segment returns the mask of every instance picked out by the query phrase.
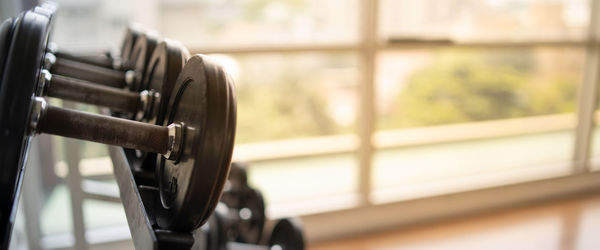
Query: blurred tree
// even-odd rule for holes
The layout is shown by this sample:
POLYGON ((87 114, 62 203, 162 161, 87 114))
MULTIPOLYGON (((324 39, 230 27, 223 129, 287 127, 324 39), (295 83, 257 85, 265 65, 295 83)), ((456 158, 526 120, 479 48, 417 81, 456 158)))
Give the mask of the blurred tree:
POLYGON ((238 101, 238 107, 246 110, 238 112, 238 131, 245 131, 237 134, 236 143, 242 143, 257 141, 264 141, 293 138, 309 137, 313 136, 334 134, 340 130, 339 126, 327 113, 325 108, 327 104, 326 98, 319 88, 306 83, 298 72, 288 71, 282 74, 282 78, 277 78, 277 83, 256 84, 240 84, 237 89, 238 101))
POLYGON ((387 129, 392 128, 434 125, 487 120, 501 119, 568 112, 573 112, 575 104, 575 78, 566 76, 560 76, 551 80, 536 78, 534 54, 529 50, 515 50, 499 52, 451 50, 444 50, 436 52, 432 64, 428 67, 416 72, 409 80, 403 90, 399 92, 395 107, 389 114, 385 114, 380 121, 380 127, 387 129))

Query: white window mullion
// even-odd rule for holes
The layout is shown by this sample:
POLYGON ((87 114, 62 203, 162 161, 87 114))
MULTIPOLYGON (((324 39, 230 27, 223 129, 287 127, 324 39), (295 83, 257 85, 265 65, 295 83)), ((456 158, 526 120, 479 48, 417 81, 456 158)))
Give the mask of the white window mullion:
POLYGON ((360 98, 361 102, 360 109, 359 135, 360 139, 359 156, 359 169, 358 169, 360 201, 362 205, 371 205, 370 197, 371 186, 373 148, 372 137, 376 117, 375 112, 376 112, 374 102, 375 98, 374 94, 375 68, 375 56, 377 45, 377 9, 378 7, 377 0, 365 0, 361 2, 362 4, 361 12, 362 24, 361 30, 362 38, 362 45, 360 53, 362 62, 362 80, 360 86, 360 98))
POLYGON ((577 113, 578 117, 578 122, 575 139, 575 149, 573 157, 573 169, 574 173, 581 173, 589 171, 589 167, 591 147, 591 142, 593 134, 594 124, 594 112, 597 106, 598 90, 598 82, 600 79, 600 49, 596 42, 598 28, 600 19, 597 14, 600 14, 600 1, 591 1, 591 14, 589 28, 589 34, 588 39, 590 41, 585 49, 585 62, 582 74, 582 80, 579 88, 577 97, 578 105, 577 113))

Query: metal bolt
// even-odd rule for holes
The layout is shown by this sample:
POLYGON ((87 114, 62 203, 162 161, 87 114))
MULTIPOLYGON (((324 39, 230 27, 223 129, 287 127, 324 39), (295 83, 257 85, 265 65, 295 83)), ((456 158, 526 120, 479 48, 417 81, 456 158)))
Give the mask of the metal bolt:
POLYGON ((181 123, 173 123, 168 126, 168 148, 167 153, 163 154, 166 159, 171 160, 177 162, 181 153, 183 147, 184 133, 184 125, 181 123))
POLYGON ((38 80, 39 82, 38 95, 41 96, 45 96, 47 92, 47 89, 52 79, 52 75, 48 70, 44 69, 42 69, 38 80))
POLYGON ((46 53, 44 57, 44 61, 43 66, 45 69, 51 69, 52 67, 56 62, 56 56, 52 53, 46 53))
POLYGON ((135 83, 137 76, 136 72, 133 70, 129 70, 125 72, 125 81, 127 86, 131 86, 135 83))
POLYGON ((144 90, 140 92, 140 99, 141 107, 136 116, 138 120, 150 120, 154 118, 158 110, 158 106, 160 102, 160 93, 153 90, 144 90))
POLYGON ((30 115, 29 131, 29 134, 36 134, 37 132, 37 128, 41 118, 44 114, 45 113, 47 108, 47 104, 45 100, 43 98, 39 97, 34 97, 30 115))

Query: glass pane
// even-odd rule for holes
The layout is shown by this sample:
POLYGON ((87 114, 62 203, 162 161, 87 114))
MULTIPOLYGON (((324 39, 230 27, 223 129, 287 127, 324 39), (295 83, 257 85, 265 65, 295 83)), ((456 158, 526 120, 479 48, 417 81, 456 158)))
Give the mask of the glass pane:
MULTIPOLYGON (((87 199, 83 201, 83 211, 86 230, 90 230, 104 228, 113 228, 118 227, 127 228, 128 225, 123 205, 118 203, 91 199, 87 199)), ((129 235, 124 235, 122 236, 128 238, 129 235)))
POLYGON ((289 0, 283 1, 261 0, 215 1, 201 0, 200 1, 172 2, 162 2, 157 14, 160 18, 160 31, 167 37, 171 37, 182 41, 190 47, 221 46, 233 46, 259 44, 279 44, 284 45, 310 43, 328 44, 335 43, 346 43, 358 40, 358 0, 332 0, 327 1, 311 0, 289 0))
POLYGON ((303 53, 294 54, 242 55, 238 56, 214 55, 227 69, 233 77, 236 85, 237 104, 238 112, 236 143, 243 143, 289 139, 353 133, 355 125, 357 97, 356 93, 357 65, 357 57, 352 54, 320 54, 303 53))
POLYGON ((45 236, 62 234, 67 233, 71 233, 73 229, 72 214, 70 203, 70 192, 67 186, 61 183, 52 188, 52 192, 48 192, 45 203, 40 212, 40 219, 41 233, 45 236))
POLYGON ((583 61, 583 50, 573 48, 548 48, 541 47, 521 49, 451 49, 386 51, 377 56, 377 129, 374 140, 377 150, 374 159, 373 184, 377 190, 397 198, 406 195, 422 195, 487 185, 495 185, 525 178, 529 179, 564 173, 569 170, 574 141, 576 90, 581 73, 583 61), (410 194, 403 192, 410 189, 410 194))
POLYGON ((356 91, 357 85, 358 58, 354 54, 338 53, 286 53, 284 54, 212 55, 230 72, 236 84, 238 119, 234 160, 250 161, 249 173, 252 184, 263 192, 269 205, 311 200, 354 192, 356 185, 355 170, 356 164, 354 155, 341 153, 355 150, 358 144, 354 134, 358 99, 356 91))
POLYGON ((389 42, 413 41, 417 39, 447 39, 457 41, 481 41, 564 40, 579 40, 585 38, 586 32, 590 17, 590 5, 589 0, 440 0, 421 1, 400 0, 382 0, 380 6, 380 24, 379 28, 382 40, 389 42))
MULTIPOLYGON (((298 202, 316 200, 325 200, 336 197, 356 193, 358 184, 356 157, 352 153, 341 154, 322 156, 306 157, 291 159, 286 159, 252 163, 249 169, 249 179, 250 185, 262 191, 266 202, 269 206, 275 204, 280 205, 288 203, 297 204, 298 202)), ((322 207, 312 209, 328 209, 322 207)))

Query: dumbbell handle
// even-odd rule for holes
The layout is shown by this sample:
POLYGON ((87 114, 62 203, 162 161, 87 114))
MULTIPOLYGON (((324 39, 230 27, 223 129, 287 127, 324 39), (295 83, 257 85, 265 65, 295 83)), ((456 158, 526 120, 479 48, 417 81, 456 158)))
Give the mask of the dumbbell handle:
POLYGON ((51 69, 52 73, 67 76, 100 84, 112 87, 123 88, 127 85, 128 78, 135 77, 132 75, 128 76, 127 72, 102 67, 83 63, 63 58, 57 58, 50 54, 46 54, 46 67, 51 69))
POLYGON ((183 125, 179 124, 172 124, 166 127, 114 117, 72 110, 48 105, 42 97, 35 97, 31 114, 30 130, 34 133, 44 133, 79 139, 129 148, 141 150, 141 151, 158 153, 163 155, 168 159, 176 159, 181 149, 181 145, 183 137, 183 125))
POLYGON ((46 52, 51 54, 58 58, 62 58, 74 61, 92 65, 113 69, 120 69, 120 58, 113 58, 108 51, 99 55, 81 55, 75 54, 65 51, 58 50, 58 45, 52 42, 48 42, 46 49, 46 52))
POLYGON ((68 77, 57 75, 52 75, 46 83, 43 91, 44 91, 47 96, 101 106, 110 108, 110 109, 132 113, 136 113, 143 108, 142 99, 139 94, 134 92, 95 84, 68 77))
POLYGON ((67 59, 69 60, 101 67, 112 69, 114 68, 114 59, 111 58, 105 55, 92 56, 76 55, 67 52, 61 51, 56 51, 52 53, 58 58, 67 59))

